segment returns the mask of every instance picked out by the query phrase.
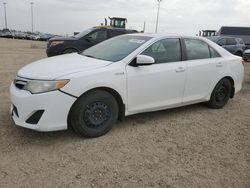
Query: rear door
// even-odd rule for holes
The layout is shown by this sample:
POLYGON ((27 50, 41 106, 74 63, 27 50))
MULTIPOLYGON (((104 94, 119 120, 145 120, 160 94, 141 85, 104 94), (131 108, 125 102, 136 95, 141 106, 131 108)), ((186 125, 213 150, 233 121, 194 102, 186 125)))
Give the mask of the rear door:
POLYGON ((185 44, 187 60, 187 77, 183 101, 185 103, 200 101, 202 101, 209 97, 210 93, 213 89, 216 83, 221 77, 224 70, 225 65, 223 59, 215 50, 202 40, 196 39, 190 39, 186 38, 188 39, 183 39, 185 44))

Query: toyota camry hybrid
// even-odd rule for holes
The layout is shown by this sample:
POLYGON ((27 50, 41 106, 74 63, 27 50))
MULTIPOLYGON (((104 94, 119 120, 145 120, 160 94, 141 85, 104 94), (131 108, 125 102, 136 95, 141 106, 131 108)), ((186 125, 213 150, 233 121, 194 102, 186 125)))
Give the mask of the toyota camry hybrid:
POLYGON ((97 137, 103 135, 109 131, 117 120, 133 114, 166 109, 197 103, 206 102, 209 107, 217 109, 223 107, 241 89, 242 85, 244 68, 242 59, 231 54, 216 44, 204 38, 181 36, 174 36, 155 34, 130 34, 116 37, 96 45, 80 53, 68 54, 41 60, 25 66, 17 72, 16 78, 10 86, 11 100, 11 115, 16 125, 40 131, 47 131, 64 130, 71 126, 76 133, 88 137, 97 137))

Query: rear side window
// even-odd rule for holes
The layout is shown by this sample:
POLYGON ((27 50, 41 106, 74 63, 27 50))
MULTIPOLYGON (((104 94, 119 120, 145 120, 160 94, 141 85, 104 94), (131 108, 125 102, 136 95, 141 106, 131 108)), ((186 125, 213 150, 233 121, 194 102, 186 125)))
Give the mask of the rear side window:
POLYGON ((226 45, 236 45, 236 40, 232 38, 227 38, 226 41, 226 45))
POLYGON ((244 42, 241 38, 237 38, 237 40, 240 44, 244 44, 244 42))
POLYGON ((92 33, 89 35, 87 36, 90 37, 94 40, 97 41, 102 41, 107 39, 107 31, 105 30, 98 30, 100 31, 96 31, 92 33))
POLYGON ((222 39, 218 40, 217 44, 221 46, 226 45, 226 39, 224 38, 220 38, 222 39))
POLYGON ((181 51, 180 40, 178 39, 173 38, 169 39, 163 39, 156 42, 149 47, 143 52, 142 51, 142 55, 146 55, 150 56, 155 59, 155 63, 165 63, 181 61, 181 51))
POLYGON ((211 58, 221 57, 219 53, 215 51, 212 47, 209 47, 211 56, 211 58))
POLYGON ((184 39, 186 47, 187 57, 188 60, 205 59, 210 58, 210 53, 209 46, 204 42, 200 40, 194 39, 184 39))

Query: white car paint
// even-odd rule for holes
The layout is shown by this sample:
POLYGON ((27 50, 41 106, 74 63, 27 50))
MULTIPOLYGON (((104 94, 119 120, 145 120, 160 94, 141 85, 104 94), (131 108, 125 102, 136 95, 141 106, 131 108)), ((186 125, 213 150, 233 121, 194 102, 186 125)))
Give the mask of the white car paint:
POLYGON ((235 93, 241 89, 242 85, 244 69, 240 59, 209 40, 197 37, 170 36, 166 35, 148 34, 136 34, 143 36, 150 36, 152 38, 119 62, 113 62, 95 59, 83 56, 79 54, 71 54, 53 57, 41 60, 26 66, 17 72, 17 76, 27 79, 44 80, 57 80, 66 79, 71 81, 59 91, 55 91, 38 94, 32 94, 28 91, 19 89, 12 83, 10 89, 12 103, 18 109, 19 117, 13 114, 13 118, 16 124, 20 126, 41 131, 45 131, 62 130, 67 129, 67 118, 70 109, 79 96, 90 90, 101 87, 110 88, 114 90, 120 95, 125 106, 125 116, 143 112, 153 111, 181 106, 195 103, 208 101, 215 85, 224 77, 231 77, 235 83, 235 93), (157 64, 146 66, 133 67, 129 65, 132 60, 150 45, 159 40, 166 38, 192 38, 201 40, 205 42, 219 53, 222 57, 216 58, 157 64), (46 109, 38 124, 32 125, 25 122, 30 115, 38 109, 46 109))

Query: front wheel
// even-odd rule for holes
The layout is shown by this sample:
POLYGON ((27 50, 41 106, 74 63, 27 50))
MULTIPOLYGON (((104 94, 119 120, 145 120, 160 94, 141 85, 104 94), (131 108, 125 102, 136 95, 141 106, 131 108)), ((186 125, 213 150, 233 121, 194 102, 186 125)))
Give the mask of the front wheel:
POLYGON ((230 81, 227 79, 225 78, 220 81, 219 82, 215 87, 211 95, 210 99, 211 100, 207 103, 209 107, 217 109, 224 107, 227 103, 230 97, 232 90, 232 85, 230 81))
POLYGON ((88 138, 92 138, 101 136, 107 133, 112 128, 113 124, 117 121, 119 108, 116 99, 109 93, 105 91, 99 90, 95 90, 89 92, 78 99, 71 109, 69 116, 69 123, 72 127, 76 133, 88 138))

